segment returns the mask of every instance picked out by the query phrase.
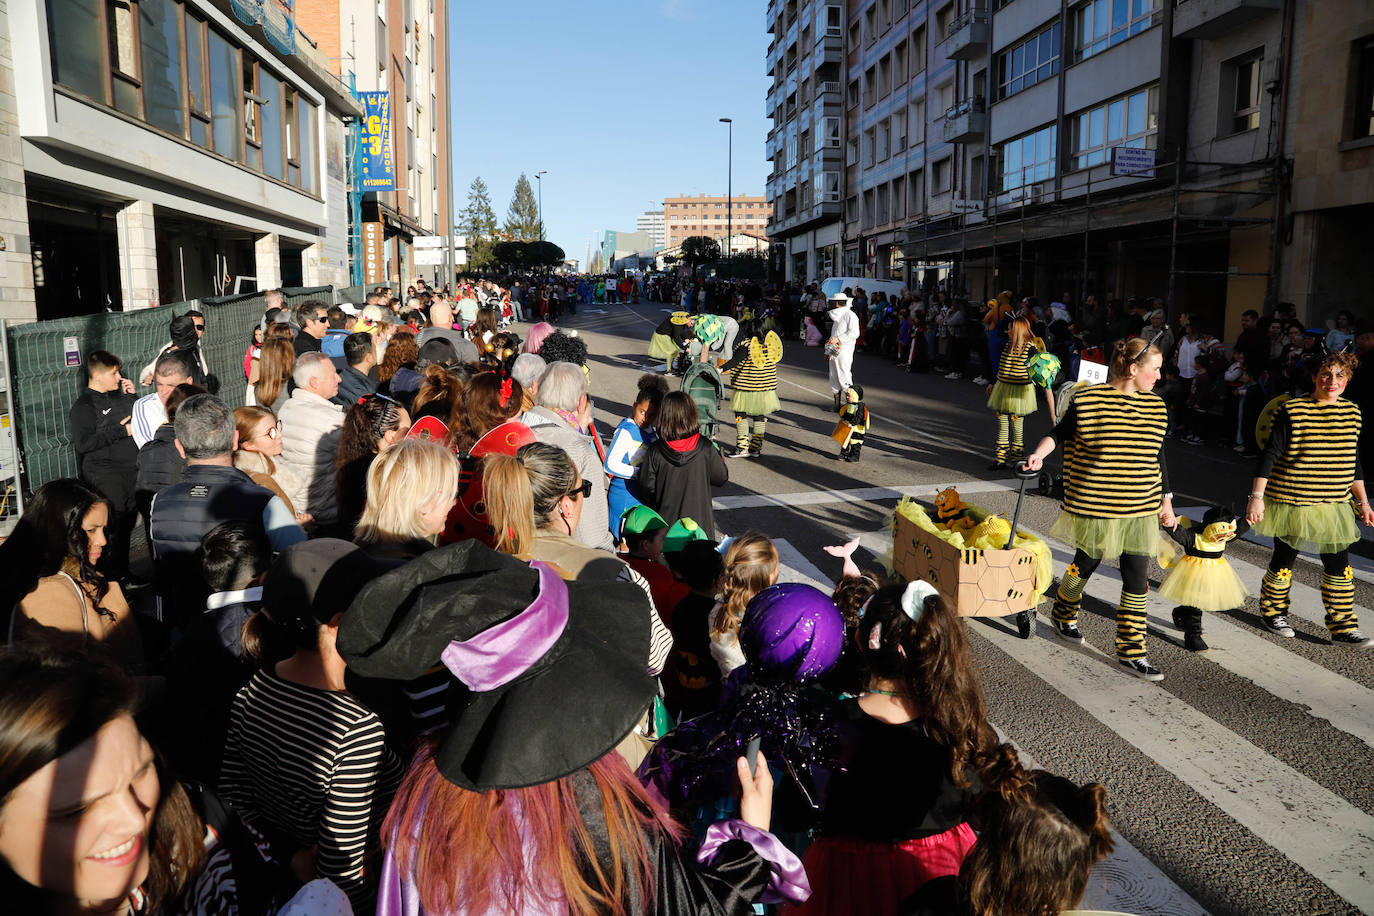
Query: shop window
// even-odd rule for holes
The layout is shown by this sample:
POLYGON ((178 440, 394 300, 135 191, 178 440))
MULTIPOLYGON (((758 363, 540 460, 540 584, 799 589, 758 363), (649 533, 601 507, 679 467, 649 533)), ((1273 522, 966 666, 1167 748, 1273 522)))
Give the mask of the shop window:
POLYGON ((147 122, 155 127, 179 136, 186 134, 182 98, 182 78, 179 5, 170 0, 140 0, 138 6, 142 67, 143 96, 147 122))

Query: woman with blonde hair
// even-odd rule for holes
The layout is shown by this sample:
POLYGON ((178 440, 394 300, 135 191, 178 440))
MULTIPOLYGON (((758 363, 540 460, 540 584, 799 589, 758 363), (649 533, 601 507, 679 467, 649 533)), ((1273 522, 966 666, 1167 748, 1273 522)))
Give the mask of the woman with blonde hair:
POLYGON ((1122 588, 1117 617, 1115 646, 1118 663, 1132 675, 1148 681, 1162 681, 1164 675, 1147 660, 1145 639, 1149 565, 1159 546, 1159 526, 1176 527, 1163 444, 1169 416, 1164 401, 1153 389, 1160 377, 1163 358, 1158 348, 1137 337, 1114 344, 1108 382, 1079 388, 1062 419, 1026 459, 1027 470, 1037 471, 1056 446, 1064 449, 1065 488, 1063 510, 1050 533, 1075 548, 1075 555, 1061 580, 1053 607, 1053 624, 1058 637, 1075 646, 1084 643, 1077 621, 1087 580, 1102 561, 1119 557, 1122 588))
POLYGON ((996 372, 996 381, 987 386, 988 397, 987 406, 996 412, 998 423, 995 460, 988 470, 996 470, 1020 460, 1024 453, 1024 417, 1036 410, 1036 392, 1027 367, 1027 359, 1036 352, 1029 320, 1024 317, 1017 317, 1010 322, 1007 340, 1001 352, 996 372))
POLYGON ((776 583, 779 572, 778 552, 769 538, 755 532, 749 532, 731 541, 724 558, 725 571, 722 597, 709 616, 711 653, 720 668, 723 679, 746 662, 739 640, 739 627, 749 602, 757 593, 776 583))
POLYGON ((407 438, 399 441, 379 452, 369 466, 366 479, 367 499, 354 533, 354 542, 380 563, 399 565, 434 547, 434 538, 444 530, 446 519, 457 498, 459 467, 456 459, 448 449, 435 441, 407 438))
POLYGON ((522 446, 513 457, 496 453, 483 458, 483 483, 489 520, 497 533, 496 550, 527 560, 538 560, 552 565, 563 579, 632 580, 650 596, 651 637, 649 669, 654 675, 661 671, 673 641, 656 610, 647 581, 612 553, 584 545, 573 536, 590 490, 589 482, 582 480, 573 461, 562 448, 538 441, 522 446))
POLYGON ((274 461, 282 453, 281 425, 275 413, 264 406, 246 406, 234 409, 238 443, 234 456, 234 466, 248 474, 255 483, 270 490, 279 497, 300 523, 305 524, 313 519, 310 515, 297 512, 286 493, 299 487, 295 475, 285 464, 274 461))

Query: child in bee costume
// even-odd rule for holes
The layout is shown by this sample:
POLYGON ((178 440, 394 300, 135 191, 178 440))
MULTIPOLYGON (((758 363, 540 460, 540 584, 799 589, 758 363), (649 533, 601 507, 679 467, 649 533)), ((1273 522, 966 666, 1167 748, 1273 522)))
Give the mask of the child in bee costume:
POLYGON ((656 328, 649 343, 648 354, 651 358, 665 360, 664 373, 672 372, 672 362, 683 349, 685 349, 694 336, 694 316, 685 311, 678 311, 671 314, 656 328))
POLYGON ((772 330, 761 336, 755 322, 741 322, 741 342, 737 344, 730 359, 720 366, 721 371, 731 371, 731 408, 736 417, 737 443, 734 449, 725 453, 726 458, 760 457, 769 415, 779 410, 777 366, 783 356, 783 346, 779 336, 772 330))
POLYGON ((1175 624, 1184 634, 1186 649, 1196 652, 1208 650, 1202 636, 1202 613, 1234 609, 1243 604, 1248 594, 1241 580, 1224 556, 1227 544, 1244 534, 1251 527, 1227 507, 1213 506, 1204 514, 1201 527, 1193 526, 1190 519, 1180 518, 1177 527, 1163 530, 1184 552, 1181 556, 1167 541, 1161 542, 1160 565, 1171 571, 1158 590, 1159 597, 1177 602, 1172 614, 1175 624))
POLYGON ((860 460, 860 455, 870 421, 870 414, 863 401, 863 392, 861 386, 853 385, 845 390, 838 423, 833 437, 841 444, 840 458, 848 462, 856 462, 860 460))

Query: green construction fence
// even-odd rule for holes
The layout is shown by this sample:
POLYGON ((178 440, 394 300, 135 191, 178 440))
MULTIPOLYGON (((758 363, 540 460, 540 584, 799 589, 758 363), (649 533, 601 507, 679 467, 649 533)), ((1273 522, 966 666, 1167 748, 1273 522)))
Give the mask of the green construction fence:
MULTIPOLYGON (((142 368, 155 360, 162 348, 168 344, 170 319, 194 309, 205 314, 207 329, 201 345, 210 372, 220 380, 219 397, 232 407, 245 403, 246 381, 243 365, 254 327, 267 309, 261 292, 234 296, 205 298, 144 310, 108 313, 21 324, 6 323, 9 377, 24 492, 31 493, 49 480, 77 475, 76 457, 70 439, 69 410, 86 383, 82 362, 92 350, 107 350, 123 360, 124 376, 134 381, 139 397, 153 390, 138 383, 142 368), (68 365, 69 339, 76 341, 79 357, 74 365, 68 365)), ((333 286, 282 289, 291 307, 314 298, 332 305, 336 300, 333 286)))

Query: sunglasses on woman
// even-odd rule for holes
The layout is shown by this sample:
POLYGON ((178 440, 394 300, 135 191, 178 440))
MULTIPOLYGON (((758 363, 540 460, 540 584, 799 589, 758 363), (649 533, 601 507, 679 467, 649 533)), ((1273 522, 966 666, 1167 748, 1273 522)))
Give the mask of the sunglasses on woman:
POLYGON ((574 496, 580 493, 583 499, 590 498, 592 491, 592 484, 590 480, 585 480, 565 494, 570 497, 574 496))

